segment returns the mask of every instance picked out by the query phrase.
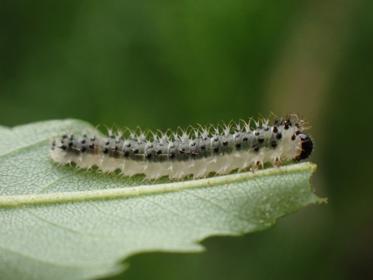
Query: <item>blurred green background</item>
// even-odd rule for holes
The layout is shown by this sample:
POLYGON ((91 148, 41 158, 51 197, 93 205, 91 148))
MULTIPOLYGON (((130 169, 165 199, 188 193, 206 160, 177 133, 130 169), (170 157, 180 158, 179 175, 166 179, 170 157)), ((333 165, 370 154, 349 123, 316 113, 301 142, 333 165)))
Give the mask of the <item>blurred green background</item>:
POLYGON ((80 118, 95 124, 150 128, 173 128, 199 122, 204 124, 253 116, 297 112, 310 122, 316 148, 311 160, 320 166, 312 181, 318 193, 329 198, 329 205, 310 207, 283 219, 270 230, 240 237, 214 237, 203 241, 208 251, 202 254, 177 254, 153 253, 129 258, 130 268, 126 273, 109 279, 355 279, 373 279, 373 188, 370 175, 373 170, 372 154, 373 86, 373 0, 256 0, 102 1, 26 1, 0 0, 0 124, 11 126, 42 120, 61 118, 80 118))

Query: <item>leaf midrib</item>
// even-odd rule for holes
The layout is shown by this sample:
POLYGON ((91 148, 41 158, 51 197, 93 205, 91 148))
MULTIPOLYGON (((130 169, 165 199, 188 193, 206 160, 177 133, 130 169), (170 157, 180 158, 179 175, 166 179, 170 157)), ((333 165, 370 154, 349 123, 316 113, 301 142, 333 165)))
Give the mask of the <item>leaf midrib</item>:
POLYGON ((187 189, 214 187, 226 184, 233 183, 255 179, 261 177, 280 175, 284 175, 301 172, 312 172, 316 169, 316 165, 312 163, 306 162, 301 163, 266 169, 254 172, 248 172, 207 178, 196 180, 190 180, 186 181, 161 184, 141 185, 133 187, 118 188, 114 188, 102 190, 78 191, 74 192, 62 192, 38 194, 0 196, 0 208, 19 207, 29 205, 36 205, 56 204, 99 200, 122 199, 138 196, 181 191, 187 189))

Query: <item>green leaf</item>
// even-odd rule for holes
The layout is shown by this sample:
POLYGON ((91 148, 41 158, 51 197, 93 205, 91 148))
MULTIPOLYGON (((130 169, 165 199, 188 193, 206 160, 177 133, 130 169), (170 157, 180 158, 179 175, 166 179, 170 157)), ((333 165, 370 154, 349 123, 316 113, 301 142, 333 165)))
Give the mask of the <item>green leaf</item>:
POLYGON ((204 249, 198 242, 212 235, 237 235, 265 229, 274 224, 278 218, 310 204, 323 202, 313 192, 309 184, 310 177, 315 168, 314 164, 304 163, 238 174, 178 182, 159 181, 148 184, 141 177, 127 178, 116 175, 101 174, 96 171, 77 170, 73 167, 58 166, 51 161, 48 154, 50 139, 64 131, 91 131, 95 129, 88 124, 74 120, 35 123, 10 129, 0 126, 0 279, 55 279, 89 279, 116 273, 124 269, 121 260, 136 253, 154 251, 185 252, 199 252, 204 249))

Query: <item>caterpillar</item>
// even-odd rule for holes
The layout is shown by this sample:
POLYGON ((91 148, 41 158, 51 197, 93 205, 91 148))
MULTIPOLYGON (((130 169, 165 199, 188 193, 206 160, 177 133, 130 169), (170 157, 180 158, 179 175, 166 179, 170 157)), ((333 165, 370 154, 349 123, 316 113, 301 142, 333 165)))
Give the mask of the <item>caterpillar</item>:
POLYGON ((177 132, 150 132, 146 134, 142 132, 130 132, 125 135, 120 132, 109 132, 108 136, 90 135, 77 135, 66 133, 52 140, 50 150, 50 158, 58 164, 73 164, 80 168, 87 169, 94 167, 106 173, 118 171, 124 176, 145 175, 145 179, 157 179, 163 177, 176 180, 189 176, 195 178, 202 178, 214 174, 219 175, 226 174, 236 171, 254 170, 268 166, 278 166, 285 163, 300 161, 308 158, 313 150, 313 143, 310 136, 305 133, 305 122, 296 115, 292 114, 282 118, 243 121, 224 125, 208 127, 197 126, 188 130, 181 130, 177 132))

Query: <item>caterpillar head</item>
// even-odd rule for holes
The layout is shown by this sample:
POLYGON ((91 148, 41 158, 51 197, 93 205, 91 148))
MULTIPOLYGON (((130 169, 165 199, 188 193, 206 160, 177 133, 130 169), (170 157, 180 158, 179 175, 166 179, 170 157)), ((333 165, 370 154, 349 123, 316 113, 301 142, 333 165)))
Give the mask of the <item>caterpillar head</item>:
POLYGON ((301 161, 299 160, 307 159, 310 155, 312 153, 313 147, 313 143, 311 137, 306 134, 301 133, 298 136, 301 141, 301 149, 300 153, 296 158, 296 160, 301 161))

